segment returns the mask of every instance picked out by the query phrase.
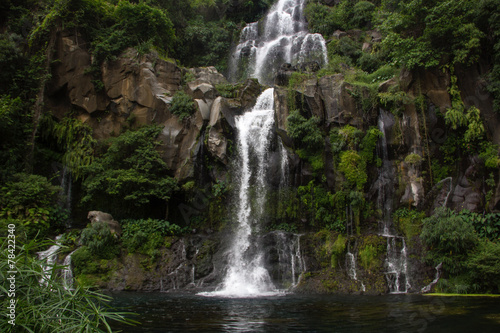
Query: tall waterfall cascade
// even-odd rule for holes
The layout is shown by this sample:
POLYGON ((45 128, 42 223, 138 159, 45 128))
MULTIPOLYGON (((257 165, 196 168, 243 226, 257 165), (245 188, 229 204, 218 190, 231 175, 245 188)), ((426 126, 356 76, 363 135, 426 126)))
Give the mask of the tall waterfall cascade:
POLYGON ((268 84, 272 83, 275 72, 283 63, 290 63, 294 65, 316 61, 321 67, 327 63, 327 54, 325 41, 321 34, 310 34, 307 30, 307 25, 303 13, 306 0, 280 0, 275 3, 262 21, 248 24, 241 32, 240 40, 230 60, 230 76, 233 81, 247 77, 256 78, 262 83, 268 84))
POLYGON ((237 144, 238 156, 234 171, 235 182, 235 211, 233 215, 234 228, 227 256, 228 265, 224 279, 216 291, 200 294, 206 296, 237 297, 254 297, 272 295, 282 293, 273 282, 270 272, 266 267, 266 260, 270 255, 263 250, 262 244, 265 238, 276 244, 275 250, 278 257, 277 274, 279 279, 286 278, 291 286, 296 285, 305 265, 300 255, 300 236, 294 235, 291 242, 279 231, 262 236, 261 224, 265 217, 264 207, 267 199, 269 190, 268 177, 272 141, 274 134, 274 88, 269 88, 259 96, 253 109, 236 118, 236 126, 238 135, 237 144))
POLYGON ((377 181, 378 191, 378 205, 382 212, 383 217, 381 225, 381 235, 387 239, 387 252, 385 264, 386 270, 385 274, 388 286, 391 293, 407 293, 411 286, 408 274, 408 270, 407 249, 404 237, 396 236, 392 223, 392 209, 394 189, 394 184, 393 175, 395 174, 393 165, 389 159, 387 144, 387 128, 391 127, 393 121, 389 114, 384 110, 380 110, 378 125, 379 129, 383 134, 379 144, 380 150, 379 154, 382 159, 382 165, 379 170, 379 177, 377 181))

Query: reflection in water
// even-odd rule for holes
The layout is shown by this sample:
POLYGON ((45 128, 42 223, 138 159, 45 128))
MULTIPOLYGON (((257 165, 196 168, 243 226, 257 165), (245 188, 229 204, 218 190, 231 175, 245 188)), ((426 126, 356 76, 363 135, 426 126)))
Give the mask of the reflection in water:
POLYGON ((138 320, 143 324, 137 327, 128 327, 115 324, 113 328, 127 333, 154 332, 288 332, 434 332, 500 332, 500 303, 497 298, 441 297, 429 297, 418 295, 395 295, 373 296, 345 295, 327 296, 297 295, 291 294, 279 297, 245 298, 231 298, 203 297, 190 294, 162 293, 129 293, 124 292, 112 294, 115 298, 113 306, 126 307, 128 311, 139 312, 138 320))

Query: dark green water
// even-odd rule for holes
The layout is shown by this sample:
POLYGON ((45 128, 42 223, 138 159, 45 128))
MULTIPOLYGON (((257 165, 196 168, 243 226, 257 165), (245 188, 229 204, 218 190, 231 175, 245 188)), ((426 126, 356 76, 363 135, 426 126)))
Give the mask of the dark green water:
POLYGON ((113 306, 122 307, 139 314, 135 319, 141 322, 141 326, 131 327, 114 324, 113 328, 129 333, 144 332, 399 332, 475 332, 500 332, 500 298, 453 297, 428 297, 417 295, 396 295, 374 296, 344 295, 339 296, 295 295, 278 296, 248 299, 237 299, 205 297, 192 294, 168 293, 133 293, 121 292, 112 294, 114 298, 113 306))

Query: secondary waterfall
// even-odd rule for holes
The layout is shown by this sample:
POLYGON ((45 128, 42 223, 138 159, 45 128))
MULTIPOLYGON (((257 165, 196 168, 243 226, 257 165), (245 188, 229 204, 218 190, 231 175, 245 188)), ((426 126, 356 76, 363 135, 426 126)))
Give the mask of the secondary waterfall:
POLYGON ((73 254, 76 250, 66 256, 63 263, 64 268, 62 269, 62 273, 61 273, 65 289, 68 290, 73 290, 74 279, 73 272, 71 266, 72 265, 71 258, 73 254))
POLYGON ((54 264, 55 264, 57 251, 62 247, 58 242, 62 235, 60 235, 55 238, 55 244, 48 249, 44 251, 37 252, 38 258, 47 263, 43 267, 44 276, 40 279, 40 283, 47 285, 51 278, 54 264))
POLYGON ((392 209, 394 189, 394 168, 388 156, 387 139, 388 131, 385 130, 393 125, 393 120, 389 114, 384 110, 380 110, 378 125, 379 129, 383 134, 379 144, 380 150, 379 155, 381 155, 382 161, 382 165, 379 169, 379 178, 377 179, 378 195, 378 205, 381 210, 383 215, 381 229, 381 235, 387 239, 387 254, 385 263, 386 269, 385 274, 389 289, 391 293, 406 293, 411 286, 409 281, 408 272, 407 251, 405 239, 396 235, 393 229, 392 220, 392 209))
POLYGON ((256 78, 262 83, 268 84, 272 83, 276 70, 284 63, 290 63, 294 65, 302 63, 316 61, 321 67, 327 63, 326 43, 321 34, 311 34, 307 32, 307 25, 303 13, 306 0, 280 0, 275 3, 262 21, 248 24, 241 32, 240 40, 230 61, 230 78, 234 81, 249 77, 256 78))

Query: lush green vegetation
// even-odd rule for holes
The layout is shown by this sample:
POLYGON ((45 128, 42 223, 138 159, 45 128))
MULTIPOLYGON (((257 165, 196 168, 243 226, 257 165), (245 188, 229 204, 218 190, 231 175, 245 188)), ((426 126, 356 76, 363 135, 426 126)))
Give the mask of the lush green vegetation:
POLYGON ((147 219, 140 219, 138 220, 126 220, 122 221, 123 227, 123 234, 122 239, 123 245, 127 248, 130 253, 137 252, 144 253, 152 257, 155 257, 161 247, 170 247, 168 236, 182 235, 186 230, 175 224, 171 224, 167 221, 163 220, 147 219))
POLYGON ((490 214, 485 217, 465 211, 458 214, 444 208, 438 208, 433 216, 423 220, 421 239, 429 248, 427 259, 431 264, 436 265, 442 261, 446 277, 440 281, 437 289, 446 292, 463 293, 486 292, 498 293, 500 289, 500 265, 498 258, 500 247, 498 235, 499 222, 497 214, 490 214))
POLYGON ((160 143, 156 138, 161 131, 160 127, 152 126, 142 128, 136 131, 128 131, 115 138, 111 139, 109 148, 89 166, 85 168, 85 179, 83 183, 83 188, 85 195, 81 200, 85 203, 89 203, 98 210, 108 211, 117 218, 126 217, 140 217, 153 208, 152 204, 164 203, 169 199, 171 194, 177 187, 175 179, 169 176, 166 164, 162 159, 158 150, 160 143))
POLYGON ((38 234, 45 237, 51 227, 53 232, 59 231, 63 226, 67 218, 67 213, 63 212, 58 205, 58 195, 61 189, 60 187, 52 185, 45 177, 31 174, 17 173, 4 185, 0 189, 0 225, 5 229, 8 224, 13 223, 22 231, 26 232, 28 238, 32 238, 38 234))
POLYGON ((178 116, 180 121, 192 115, 195 111, 195 107, 193 99, 188 95, 182 91, 178 91, 172 98, 170 110, 172 113, 178 116))
POLYGON ((15 299, 15 326, 10 324, 6 314, 0 324, 0 329, 4 332, 17 332, 21 331, 46 333, 57 332, 112 332, 108 322, 117 320, 132 323, 123 316, 130 314, 118 312, 107 305, 111 298, 100 293, 79 287, 69 290, 62 280, 53 272, 62 267, 55 265, 49 266, 47 272, 42 268, 48 264, 35 258, 34 253, 43 249, 48 246, 50 242, 41 242, 36 239, 29 239, 21 246, 17 246, 12 261, 6 259, 13 253, 8 250, 7 238, 2 238, 0 268, 0 289, 3 295, 0 302, 3 309, 7 309, 11 305, 10 300, 15 299), (11 282, 8 278, 9 262, 15 262, 16 269, 15 280, 15 295, 11 297, 6 297, 12 293, 11 282))
MULTIPOLYGON (((403 188, 403 167, 420 171, 426 194, 443 178, 464 174, 464 161, 475 155, 481 160, 476 171, 484 180, 482 213, 439 211, 427 219, 424 207, 394 205, 393 221, 411 248, 425 245, 427 264, 435 266, 442 261, 445 274, 437 289, 452 292, 499 291, 500 266, 498 262, 500 229, 498 214, 488 213, 495 207, 489 207, 497 187, 500 157, 486 125, 484 114, 478 107, 466 105, 459 87, 459 72, 480 61, 486 72, 482 79, 493 97, 496 110, 500 110, 500 29, 499 0, 404 0, 342 0, 331 6, 312 0, 307 2, 305 14, 311 31, 323 34, 327 42, 329 64, 316 73, 295 73, 290 77, 287 95, 290 114, 287 120, 291 148, 299 157, 304 176, 301 183, 272 195, 265 208, 270 217, 265 230, 308 231, 324 233, 324 258, 331 268, 341 267, 348 242, 365 237, 364 233, 373 232, 382 214, 371 194, 381 160, 376 148, 382 133, 373 125, 380 106, 395 116, 392 141, 397 183, 403 188), (312 111, 303 93, 307 81, 338 73, 344 75, 345 88, 356 102, 356 122, 348 119, 328 124, 312 111), (437 111, 433 120, 445 126, 445 139, 430 150, 427 128, 430 103, 426 96, 406 91, 397 79, 402 68, 417 74, 429 69, 449 73, 450 108, 437 111), (402 142, 408 139, 398 126, 408 119, 405 110, 415 108, 419 134, 424 152, 416 154, 404 148, 402 142), (395 81, 391 88, 381 91, 380 84, 389 79, 395 81)), ((97 142, 90 126, 77 119, 71 109, 63 118, 37 112, 44 103, 37 99, 50 79, 55 36, 62 34, 77 35, 92 56, 91 72, 97 89, 102 88, 101 65, 116 58, 127 48, 134 47, 140 55, 152 50, 185 66, 215 66, 221 71, 226 70, 229 51, 245 23, 258 20, 274 0, 141 0, 137 1, 95 0, 11 0, 0 3, 0 196, 0 227, 13 223, 30 238, 62 231, 68 214, 59 207, 61 189, 53 184, 57 175, 52 169, 53 161, 59 162, 71 171, 79 195, 74 201, 78 210, 104 210, 122 222, 123 234, 119 240, 105 224, 94 224, 84 229, 80 237, 69 235, 72 250, 80 239, 82 246, 72 255, 76 273, 81 275, 104 274, 113 260, 126 253, 138 253, 156 261, 160 248, 170 248, 171 238, 197 228, 221 229, 227 222, 230 180, 216 181, 203 187, 191 178, 179 188, 162 156, 161 127, 149 126, 118 133, 108 142, 97 142), (165 221, 169 203, 195 205, 200 192, 204 198, 202 208, 178 225, 165 221)), ((186 124, 196 109, 192 97, 180 90, 172 98, 170 111, 186 124)), ((364 242, 358 248, 359 264, 367 271, 374 271, 383 250, 378 243, 364 242)), ((217 89, 223 97, 236 98, 241 85, 217 85, 217 89)), ((203 162, 212 174, 221 174, 219 167, 205 156, 203 162)))

